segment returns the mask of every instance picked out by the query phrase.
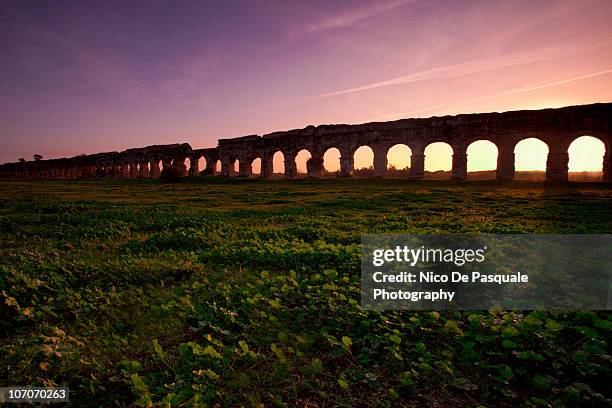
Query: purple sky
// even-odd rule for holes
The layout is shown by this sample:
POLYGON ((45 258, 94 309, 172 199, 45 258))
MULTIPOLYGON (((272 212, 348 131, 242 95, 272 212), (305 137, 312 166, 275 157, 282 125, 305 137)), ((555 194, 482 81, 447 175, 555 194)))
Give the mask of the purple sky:
POLYGON ((438 1, 434 0, 346 1, 103 1, 0 1, 0 163, 39 153, 48 158, 115 150, 160 143, 188 142, 195 148, 216 146, 216 139, 329 123, 351 123, 458 113, 496 111, 612 101, 612 4, 609 0, 529 1, 438 1))

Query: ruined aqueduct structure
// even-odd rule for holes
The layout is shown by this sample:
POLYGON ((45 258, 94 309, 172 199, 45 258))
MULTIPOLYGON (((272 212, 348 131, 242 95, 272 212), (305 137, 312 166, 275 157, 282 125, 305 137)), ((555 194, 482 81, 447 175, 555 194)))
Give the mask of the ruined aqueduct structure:
POLYGON ((612 183, 612 102, 551 109, 515 111, 500 113, 468 114, 420 119, 406 119, 357 125, 331 125, 311 126, 301 129, 219 140, 217 148, 193 149, 187 144, 158 145, 122 151, 84 155, 68 158, 11 163, 0 165, 0 177, 73 179, 87 177, 142 178, 159 178, 162 167, 173 166, 184 176, 202 174, 215 176, 217 160, 221 162, 220 176, 234 175, 234 163, 238 159, 239 167, 238 176, 251 177, 251 163, 258 157, 261 161, 261 177, 272 177, 272 160, 275 153, 282 152, 285 164, 285 178, 297 177, 296 156, 303 149, 312 154, 307 163, 307 174, 311 177, 320 177, 323 169, 323 155, 330 147, 340 150, 340 174, 346 176, 352 175, 354 154, 360 146, 369 146, 374 154, 373 166, 375 176, 384 176, 387 172, 387 151, 396 144, 406 144, 412 152, 410 174, 414 179, 424 176, 425 148, 433 142, 446 142, 452 147, 452 177, 461 180, 467 179, 467 148, 473 142, 486 139, 498 146, 497 179, 513 179, 515 171, 515 146, 523 139, 536 138, 546 143, 549 150, 546 166, 546 179, 553 181, 565 181, 568 177, 568 147, 573 140, 586 135, 598 138, 605 144, 605 157, 592 157, 595 162, 603 159, 603 180, 612 183), (203 156, 206 161, 206 169, 198 169, 198 161, 203 156), (190 160, 190 169, 185 164, 186 158, 190 160))

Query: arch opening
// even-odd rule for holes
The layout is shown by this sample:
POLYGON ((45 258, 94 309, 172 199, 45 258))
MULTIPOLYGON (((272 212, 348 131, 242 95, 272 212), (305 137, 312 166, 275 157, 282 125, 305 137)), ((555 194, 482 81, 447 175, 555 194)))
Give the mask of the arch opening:
POLYGON ((208 163, 207 162, 204 156, 203 156, 198 159, 198 168, 199 172, 197 173, 201 174, 205 171, 208 163))
POLYGON ((477 140, 470 144, 467 149, 467 165, 468 179, 473 180, 485 180, 496 179, 497 162, 498 154, 498 148, 494 143, 488 140, 477 140))
POLYGON ((184 159, 184 163, 186 172, 186 174, 190 174, 189 173, 191 169, 191 159, 188 157, 184 159))
POLYGON ((370 177, 374 176, 374 153, 372 148, 366 145, 363 145, 356 149, 353 155, 353 175, 363 177, 370 177))
POLYGON ((296 168, 297 175, 298 175, 302 176, 307 174, 307 164, 308 160, 312 157, 311 153, 306 149, 301 149, 298 153, 295 158, 296 168))
POLYGON ((427 145, 424 151, 425 156, 424 167, 425 172, 424 174, 424 178, 433 179, 446 179, 451 178, 453 149, 447 142, 435 142, 427 145))
POLYGON ((341 154, 338 148, 333 147, 326 150, 323 155, 323 176, 334 177, 339 175, 341 166, 340 161, 341 154))
POLYGON ((222 169, 222 165, 221 160, 218 159, 215 164, 215 172, 216 174, 220 174, 222 169))
POLYGON ((278 151, 274 153, 272 160, 272 173, 273 177, 281 177, 284 175, 285 171, 284 154, 280 151, 278 151))
POLYGON ((541 140, 536 138, 527 138, 520 141, 516 144, 514 149, 515 157, 515 179, 520 180, 545 180, 546 176, 546 166, 549 149, 547 144, 541 140))
POLYGON ((408 177, 410 174, 412 155, 410 147, 404 144, 395 144, 388 149, 387 154, 387 173, 389 176, 402 177, 408 177))
POLYGON ((251 174, 254 176, 260 176, 261 174, 261 158, 258 157, 251 161, 251 174))
POLYGON ((569 170, 568 179, 572 181, 602 181, 603 177, 603 159, 606 152, 605 144, 599 139, 591 136, 586 135, 577 138, 571 143, 568 149, 569 160, 568 165, 569 170))

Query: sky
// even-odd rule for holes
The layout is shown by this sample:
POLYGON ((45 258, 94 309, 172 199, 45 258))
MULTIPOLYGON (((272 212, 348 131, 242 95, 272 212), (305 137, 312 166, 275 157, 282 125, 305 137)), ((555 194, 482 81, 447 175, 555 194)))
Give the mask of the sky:
MULTIPOLYGON (((187 142, 194 148, 216 147, 217 139, 306 127, 311 124, 354 123, 451 114, 532 109, 612 101, 612 4, 609 0, 527 1, 402 0, 276 1, 69 1, 0 0, 0 163, 39 153, 48 159, 157 144, 187 142)), ((595 161, 600 171, 603 146, 596 140, 585 140, 571 151, 570 170, 587 170, 595 161)), ((546 146, 534 141, 517 154, 517 169, 537 169, 545 163, 546 146)), ((495 168, 495 148, 481 141, 468 152, 470 170, 495 168)), ((450 168, 449 146, 429 146, 426 170, 450 168)), ((404 168, 410 154, 397 148, 389 154, 390 164, 404 168)), ((366 152, 355 157, 356 167, 367 166, 371 159, 366 152)), ((325 166, 333 171, 337 157, 328 154, 325 166)))

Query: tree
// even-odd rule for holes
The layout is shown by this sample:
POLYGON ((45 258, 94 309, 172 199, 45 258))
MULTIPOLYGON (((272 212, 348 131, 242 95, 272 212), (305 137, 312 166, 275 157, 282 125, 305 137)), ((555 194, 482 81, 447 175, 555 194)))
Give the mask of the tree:
POLYGON ((43 159, 43 156, 39 154, 35 154, 34 153, 33 158, 35 161, 39 161, 43 159))
POLYGON ((22 157, 18 159, 18 161, 23 163, 24 162, 26 161, 25 158, 22 157))

